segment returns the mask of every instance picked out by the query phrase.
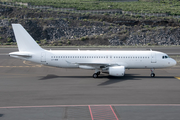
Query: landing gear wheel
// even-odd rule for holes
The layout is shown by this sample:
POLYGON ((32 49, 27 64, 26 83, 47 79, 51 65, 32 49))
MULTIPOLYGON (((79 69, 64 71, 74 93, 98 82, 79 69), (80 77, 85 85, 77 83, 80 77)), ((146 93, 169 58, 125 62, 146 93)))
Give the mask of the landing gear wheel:
POLYGON ((93 78, 98 78, 98 74, 96 73, 94 73, 93 76, 93 78))
POLYGON ((153 73, 151 73, 151 77, 155 77, 155 74, 153 73))
POLYGON ((149 76, 154 77, 155 77, 154 69, 151 69, 151 75, 149 76))

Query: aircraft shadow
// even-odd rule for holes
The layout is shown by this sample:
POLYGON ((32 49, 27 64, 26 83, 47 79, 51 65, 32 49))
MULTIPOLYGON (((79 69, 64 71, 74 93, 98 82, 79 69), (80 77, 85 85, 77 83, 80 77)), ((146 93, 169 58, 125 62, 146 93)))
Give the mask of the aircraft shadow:
POLYGON ((0 114, 0 117, 3 117, 4 114, 0 114))
POLYGON ((126 74, 126 75, 122 77, 108 76, 99 76, 99 78, 98 79, 102 77, 103 78, 108 78, 108 80, 98 85, 99 86, 103 86, 117 83, 129 80, 142 80, 138 77, 133 75, 137 75, 135 74, 126 74))
MULTIPOLYGON (((154 79, 162 78, 164 79, 175 78, 172 76, 157 76, 154 78, 149 77, 151 76, 138 76, 138 74, 124 74, 126 75, 122 77, 118 77, 110 76, 105 74, 101 74, 98 78, 96 78, 97 80, 104 79, 108 79, 108 80, 98 85, 99 86, 114 84, 116 83, 125 81, 130 80, 141 80, 149 78, 154 79)), ((48 74, 47 76, 41 76, 43 77, 38 80, 49 80, 59 78, 79 78, 81 79, 92 78, 93 80, 92 76, 60 76, 52 74, 48 74)))
MULTIPOLYGON (((92 78, 93 80, 92 76, 60 76, 52 74, 48 74, 47 76, 41 76, 43 77, 38 80, 46 80, 58 78, 92 78)), ((126 75, 126 76, 123 77, 117 77, 111 76, 104 74, 102 75, 101 75, 97 78, 95 79, 99 80, 97 79, 102 79, 106 78, 116 80, 124 79, 128 79, 126 77, 128 76, 127 75, 128 75, 129 76, 135 75, 136 74, 127 74, 126 75)))
POLYGON ((50 74, 46 76, 45 76, 38 80, 46 80, 58 78, 93 78, 90 76, 59 76, 51 74, 50 74))
POLYGON ((106 77, 106 78, 110 79, 98 85, 99 86, 107 85, 114 84, 116 83, 125 81, 130 80, 141 80, 150 78, 151 79, 156 79, 160 78, 163 79, 161 78, 165 79, 174 78, 173 76, 158 76, 153 78, 149 76, 137 76, 139 75, 135 76, 134 75, 136 74, 125 74, 125 76, 121 77, 107 76, 106 77))

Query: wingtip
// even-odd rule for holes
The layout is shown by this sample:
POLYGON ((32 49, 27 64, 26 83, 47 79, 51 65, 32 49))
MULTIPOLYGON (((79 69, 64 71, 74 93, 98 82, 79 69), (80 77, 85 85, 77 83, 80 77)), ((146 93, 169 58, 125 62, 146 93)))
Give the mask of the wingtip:
POLYGON ((18 25, 22 25, 21 24, 17 23, 12 23, 12 26, 18 25))

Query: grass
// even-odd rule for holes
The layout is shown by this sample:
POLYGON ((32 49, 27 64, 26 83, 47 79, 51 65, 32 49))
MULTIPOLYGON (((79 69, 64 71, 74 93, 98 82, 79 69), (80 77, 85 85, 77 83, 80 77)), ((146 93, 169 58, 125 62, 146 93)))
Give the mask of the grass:
MULTIPOLYGON (((142 1, 141 0, 136 2, 110 2, 110 0, 13 0, 13 2, 20 2, 29 3, 33 5, 47 6, 51 6, 59 8, 75 8, 78 10, 90 10, 109 9, 121 9, 124 11, 130 11, 142 13, 167 13, 171 15, 180 15, 180 1, 176 0, 159 0, 159 2, 154 0, 142 1)), ((116 0, 112 0, 114 1, 116 0)))

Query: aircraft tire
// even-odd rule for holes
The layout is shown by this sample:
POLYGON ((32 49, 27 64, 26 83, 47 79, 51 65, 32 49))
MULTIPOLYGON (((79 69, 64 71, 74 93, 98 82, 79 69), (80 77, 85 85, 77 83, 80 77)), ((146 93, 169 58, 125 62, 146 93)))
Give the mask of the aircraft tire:
POLYGON ((151 77, 155 77, 155 73, 151 73, 151 77))
POLYGON ((93 76, 93 78, 98 78, 98 74, 96 73, 94 73, 93 76))

